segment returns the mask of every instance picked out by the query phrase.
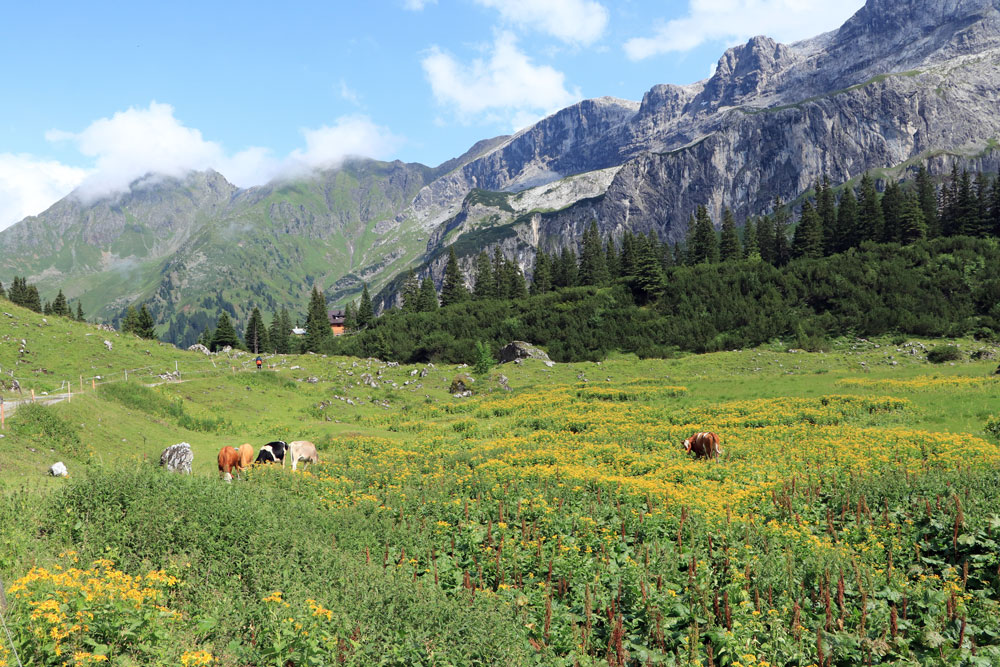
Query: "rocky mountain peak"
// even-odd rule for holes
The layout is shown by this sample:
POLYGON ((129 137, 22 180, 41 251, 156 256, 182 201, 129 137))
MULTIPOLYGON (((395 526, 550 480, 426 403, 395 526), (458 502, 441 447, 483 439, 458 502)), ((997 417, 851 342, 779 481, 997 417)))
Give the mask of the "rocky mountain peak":
POLYGON ((730 106, 757 95, 772 85, 775 78, 798 60, 787 46, 765 36, 757 36, 750 39, 746 44, 728 49, 718 62, 715 72, 706 85, 700 99, 704 106, 730 106))

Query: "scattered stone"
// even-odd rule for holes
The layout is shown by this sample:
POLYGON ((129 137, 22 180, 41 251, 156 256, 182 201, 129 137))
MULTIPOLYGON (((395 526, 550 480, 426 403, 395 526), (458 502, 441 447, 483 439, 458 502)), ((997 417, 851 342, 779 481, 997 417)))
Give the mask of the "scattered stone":
POLYGON ((471 395, 471 391, 469 387, 475 380, 468 375, 463 373, 460 373, 454 377, 449 387, 449 393, 457 397, 462 397, 471 395))
POLYGON ((290 370, 297 370, 301 369, 301 367, 297 365, 290 367, 290 370))
POLYGON ((52 476, 64 477, 68 476, 68 472, 67 468, 64 463, 60 461, 53 464, 48 470, 48 474, 52 476))
POLYGON ((372 375, 368 373, 364 373, 361 377, 361 383, 372 388, 378 388, 379 384, 375 380, 375 379, 372 375))
POLYGON ((414 369, 408 374, 412 377, 417 375, 419 371, 418 369, 414 369))
POLYGON ((524 341, 513 341, 499 350, 498 355, 499 363, 506 363, 521 359, 529 358, 544 361, 549 361, 548 355, 540 348, 524 341))
POLYGON ((112 347, 112 343, 108 340, 106 338, 103 342, 104 346, 106 347, 108 351, 111 351, 113 346, 112 347))
POLYGON ((192 345, 187 348, 190 351, 197 351, 201 352, 206 355, 212 355, 211 351, 205 346, 199 343, 197 343, 192 345))
POLYGON ((547 360, 543 362, 547 367, 551 367, 550 368, 555 366, 555 362, 554 362, 550 360, 547 360))
POLYGON ((189 443, 183 442, 166 447, 161 454, 160 461, 160 466, 165 468, 169 471, 190 474, 192 473, 193 452, 189 443))
POLYGON ((307 383, 314 384, 318 383, 318 378, 314 376, 309 376, 306 380, 307 383))

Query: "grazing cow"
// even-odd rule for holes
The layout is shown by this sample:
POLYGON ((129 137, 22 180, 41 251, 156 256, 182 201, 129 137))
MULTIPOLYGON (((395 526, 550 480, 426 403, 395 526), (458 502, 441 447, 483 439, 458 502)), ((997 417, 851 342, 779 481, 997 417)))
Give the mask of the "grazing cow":
POLYGON ((291 461, 292 469, 296 471, 297 462, 300 461, 315 463, 319 462, 317 450, 313 443, 306 441, 294 441, 288 444, 288 457, 291 461))
POLYGON ((244 471, 248 469, 252 463, 254 458, 254 449, 249 443, 243 443, 238 449, 239 459, 239 463, 238 467, 240 471, 244 471))
POLYGON ((236 470, 238 475, 240 457, 236 449, 227 445, 221 449, 218 455, 218 468, 221 476, 224 481, 228 482, 232 482, 232 470, 236 470))
POLYGON ((694 454, 696 458, 717 458, 721 455, 720 440, 718 435, 712 432, 698 432, 686 439, 683 444, 686 452, 694 454))
POLYGON ((284 467, 284 458, 287 445, 284 441, 274 441, 262 446, 254 463, 277 463, 279 460, 284 467))
POLYGON ((192 470, 193 454, 190 446, 187 442, 182 442, 168 447, 161 453, 160 462, 160 466, 166 467, 167 471, 191 474, 192 470))

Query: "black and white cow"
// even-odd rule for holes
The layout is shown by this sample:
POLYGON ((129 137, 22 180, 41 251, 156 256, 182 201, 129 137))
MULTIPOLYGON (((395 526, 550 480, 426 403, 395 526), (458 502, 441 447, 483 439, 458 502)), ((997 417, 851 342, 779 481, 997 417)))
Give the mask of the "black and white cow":
POLYGON ((254 463, 275 463, 280 462, 284 467, 284 459, 287 446, 286 442, 282 441, 272 441, 261 447, 257 457, 254 463))

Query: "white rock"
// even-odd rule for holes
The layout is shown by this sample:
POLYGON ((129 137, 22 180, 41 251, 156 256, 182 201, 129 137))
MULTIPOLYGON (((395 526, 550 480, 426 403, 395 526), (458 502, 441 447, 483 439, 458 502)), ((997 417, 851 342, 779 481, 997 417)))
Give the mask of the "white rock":
POLYGON ((67 468, 64 463, 60 461, 55 463, 49 468, 48 473, 49 475, 54 476, 64 477, 68 476, 68 472, 67 468))

